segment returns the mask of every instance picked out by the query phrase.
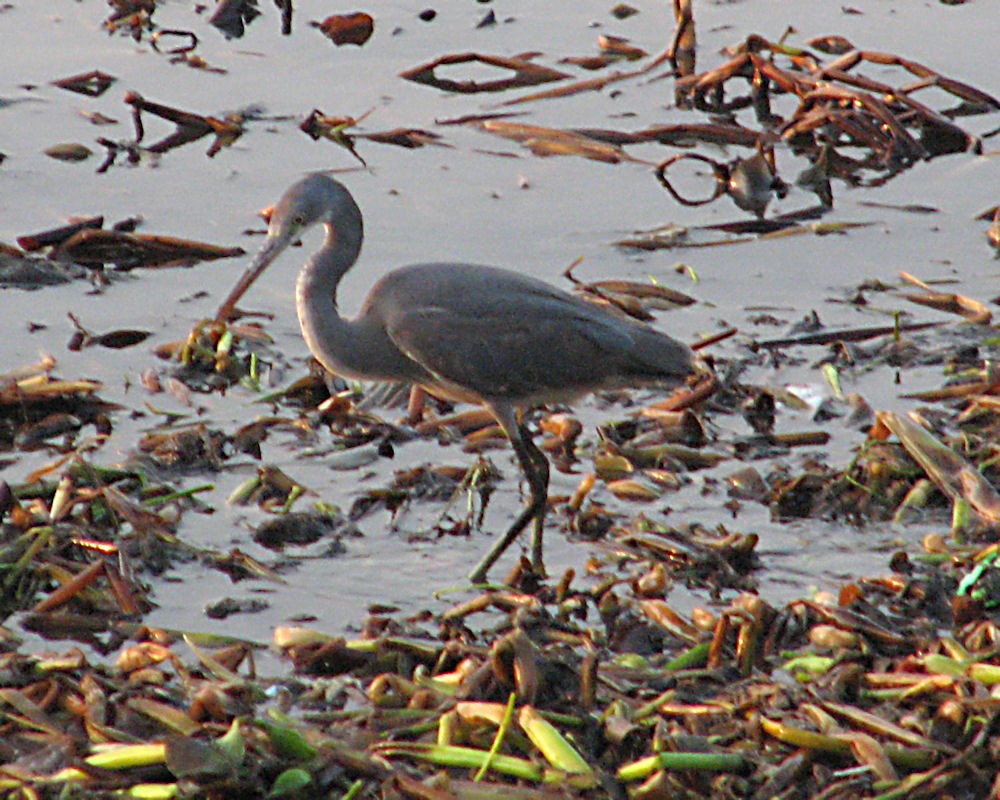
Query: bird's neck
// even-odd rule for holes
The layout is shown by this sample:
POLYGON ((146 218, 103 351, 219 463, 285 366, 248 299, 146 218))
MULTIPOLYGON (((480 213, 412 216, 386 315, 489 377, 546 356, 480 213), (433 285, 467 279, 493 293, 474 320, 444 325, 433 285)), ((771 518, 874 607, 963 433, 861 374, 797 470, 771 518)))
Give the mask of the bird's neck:
POLYGON ((296 291, 296 304, 302 333, 311 352, 324 367, 333 372, 351 377, 357 374, 361 365, 353 364, 352 354, 357 351, 355 324, 340 315, 337 302, 337 292, 340 281, 356 261, 360 252, 363 236, 359 217, 357 225, 335 228, 328 225, 325 245, 306 263, 298 277, 296 291))

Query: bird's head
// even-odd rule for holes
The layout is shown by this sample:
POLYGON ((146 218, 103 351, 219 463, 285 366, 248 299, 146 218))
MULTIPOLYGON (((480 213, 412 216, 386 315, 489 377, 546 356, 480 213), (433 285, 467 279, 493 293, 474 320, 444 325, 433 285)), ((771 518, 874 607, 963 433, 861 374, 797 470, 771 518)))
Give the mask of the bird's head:
POLYGON ((349 240, 353 237, 357 239, 356 244, 344 243, 356 256, 362 234, 361 213, 349 191, 341 183, 322 173, 312 173, 298 181, 285 192, 274 208, 270 217, 266 241, 217 312, 216 319, 224 322, 232 316, 236 304, 254 282, 278 256, 308 228, 318 223, 326 223, 331 241, 336 230, 338 238, 349 240))
POLYGON ((338 211, 351 196, 343 185, 323 173, 312 173, 297 182, 286 191, 274 208, 269 221, 268 240, 288 243, 304 230, 315 224, 338 216, 338 211))

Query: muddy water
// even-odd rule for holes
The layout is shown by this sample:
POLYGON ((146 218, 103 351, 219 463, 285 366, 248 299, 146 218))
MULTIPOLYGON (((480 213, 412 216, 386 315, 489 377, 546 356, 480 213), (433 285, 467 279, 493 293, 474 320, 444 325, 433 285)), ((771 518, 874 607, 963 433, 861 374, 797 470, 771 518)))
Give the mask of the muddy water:
MULTIPOLYGON (((377 276, 408 261, 449 259, 499 264, 560 284, 563 268, 580 256, 580 278, 654 278, 701 301, 689 309, 660 315, 656 324, 689 341, 733 324, 745 333, 715 349, 720 361, 742 354, 748 337, 768 338, 815 309, 828 325, 884 324, 897 309, 923 321, 946 318, 889 294, 874 294, 864 309, 842 302, 866 279, 895 283, 900 270, 956 282, 949 288, 986 301, 996 294, 997 263, 974 216, 999 200, 1000 162, 995 155, 956 155, 922 163, 881 187, 854 188, 835 183, 836 207, 826 221, 869 223, 839 235, 791 237, 726 246, 636 254, 611 246, 622 236, 668 223, 695 227, 746 218, 726 199, 701 208, 682 208, 668 198, 645 163, 604 164, 572 157, 539 159, 516 145, 470 128, 436 125, 439 120, 495 110, 508 95, 452 96, 398 79, 398 72, 447 52, 540 53, 539 62, 556 67, 561 57, 594 54, 598 33, 624 35, 653 54, 663 49, 673 25, 666 2, 632 2, 641 13, 620 22, 610 15, 611 2, 443 2, 431 23, 418 20, 418 3, 376 3, 376 35, 363 47, 335 47, 307 24, 335 10, 323 2, 298 2, 292 36, 282 37, 274 5, 266 2, 243 38, 226 40, 190 2, 165 3, 154 16, 159 27, 193 30, 201 40, 197 54, 224 75, 173 63, 147 43, 102 31, 105 2, 15 2, 0 12, 4 67, 0 87, 0 241, 52 226, 73 215, 143 216, 143 230, 253 249, 259 240, 243 234, 262 225, 254 214, 308 169, 340 169, 366 214, 367 240, 361 266, 344 282, 341 307, 351 313, 377 276), (206 116, 253 109, 242 139, 208 159, 208 138, 131 167, 121 162, 99 176, 99 154, 82 164, 57 163, 41 152, 54 143, 133 138, 125 91, 206 116), (442 145, 411 150, 358 141, 367 169, 342 148, 306 137, 297 125, 315 107, 331 115, 366 116, 359 131, 412 127, 440 133, 442 145), (50 80, 95 68, 119 79, 101 98, 86 98, 48 85, 50 80), (95 128, 80 112, 103 113, 118 123, 95 128), (883 206, 917 203, 937 208, 922 215, 883 206), (479 30, 474 25, 492 8, 499 23, 479 30), (697 283, 675 269, 681 262, 698 276, 697 283), (774 323, 754 323, 764 309, 774 323)), ((228 430, 267 411, 245 390, 194 398, 194 408, 139 388, 138 375, 151 368, 169 374, 150 346, 183 337, 195 322, 211 314, 245 264, 237 258, 184 270, 147 271, 120 277, 98 294, 81 283, 32 293, 0 292, 0 369, 13 368, 47 352, 59 359, 59 375, 103 380, 103 397, 121 404, 114 437, 95 457, 111 464, 127 456, 141 433, 164 421, 146 405, 228 430), (155 333, 147 343, 129 350, 68 352, 69 310, 93 330, 142 327, 155 333)), ((225 577, 195 564, 179 566, 156 586, 155 625, 233 632, 259 639, 294 614, 309 613, 327 631, 348 627, 374 601, 434 606, 431 590, 458 584, 487 541, 485 533, 444 542, 415 540, 443 509, 415 508, 394 524, 385 513, 368 516, 343 557, 307 559, 286 573, 287 585, 231 585, 225 577), (268 611, 213 623, 201 613, 205 602, 225 595, 260 596, 272 604, 268 611)), ((850 15, 836 3, 755 1, 696 5, 700 68, 721 64, 720 50, 755 32, 774 39, 792 25, 794 42, 837 33, 863 48, 900 53, 995 94, 998 90, 982 4, 856 2, 850 15)), ((888 548, 915 543, 931 526, 852 528, 813 521, 777 525, 764 508, 746 504, 735 518, 721 508, 727 497, 715 482, 742 465, 731 459, 712 471, 694 474, 686 490, 642 511, 675 524, 697 521, 762 535, 761 591, 771 600, 785 599, 846 576, 879 570, 888 548)), ((542 125, 633 130, 653 124, 705 121, 673 107, 672 82, 660 70, 599 92, 520 105, 518 121, 542 125)), ((347 507, 361 490, 385 486, 395 470, 422 463, 468 464, 472 456, 434 442, 414 441, 359 471, 336 472, 279 435, 264 444, 264 460, 285 470, 325 501, 347 507)), ((275 315, 268 329, 282 358, 266 378, 277 387, 301 375, 308 356, 292 310, 294 273, 303 251, 293 249, 255 288, 243 305, 275 315)), ((217 513, 186 516, 180 536, 220 550, 236 546, 268 559, 248 538, 261 512, 229 508, 224 499, 257 465, 239 457, 230 461, 205 499, 217 513)), ((845 375, 845 390, 860 392, 875 408, 910 409, 901 394, 940 385, 940 368, 907 369, 897 375, 884 369, 845 375)), ((824 350, 802 348, 792 361, 745 375, 748 383, 829 391, 815 366, 824 350)), ((503 529, 520 502, 512 455, 501 450, 491 456, 506 476, 485 517, 487 534, 503 529)), ((831 445, 794 452, 780 461, 795 467, 814 457, 846 465, 863 436, 833 420, 831 445)), ((591 546, 569 543, 550 525, 548 559, 551 570, 583 564, 591 546)), ((747 429, 741 419, 713 417, 720 452, 747 429)), ((587 401, 579 409, 592 438, 595 423, 626 412, 587 401)), ((14 483, 52 455, 21 455, 3 476, 14 483)), ((780 430, 817 428, 805 412, 782 409, 780 430)), ((656 163, 673 151, 654 145, 629 148, 630 155, 656 163)), ((771 213, 812 205, 813 197, 795 189, 771 213)), ((806 165, 779 149, 778 167, 789 181, 806 165)), ((961 121, 980 135, 997 126, 997 114, 961 121)), ((169 134, 171 125, 146 116, 147 142, 169 134)), ((580 476, 554 474, 552 493, 571 493, 580 476)), ((905 82, 888 66, 871 66, 867 75, 905 82)), ((711 155, 724 161, 741 153, 719 149, 711 155)), ((633 515, 639 509, 599 498, 633 515)), ((680 605, 705 598, 675 596, 680 605)))

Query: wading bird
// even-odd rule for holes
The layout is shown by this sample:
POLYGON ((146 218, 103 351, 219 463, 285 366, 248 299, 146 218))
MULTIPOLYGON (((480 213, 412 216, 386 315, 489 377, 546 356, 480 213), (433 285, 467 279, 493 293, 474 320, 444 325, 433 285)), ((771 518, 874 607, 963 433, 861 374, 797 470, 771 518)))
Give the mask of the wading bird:
POLYGON ((532 564, 542 571, 542 534, 549 479, 549 464, 518 417, 518 410, 542 404, 568 401, 588 392, 646 385, 675 386, 703 368, 689 347, 643 324, 613 314, 535 279, 502 269, 461 263, 426 263, 403 267, 387 274, 373 286, 355 319, 342 318, 337 307, 337 285, 358 259, 363 240, 362 213, 346 186, 317 172, 295 183, 278 202, 270 219, 266 242, 217 312, 217 320, 229 320, 237 302, 256 279, 306 228, 321 222, 327 231, 323 246, 309 258, 299 274, 296 291, 297 312, 304 338, 312 354, 328 371, 353 379, 406 382, 429 388, 434 395, 486 405, 508 437, 529 486, 529 497, 518 517, 469 575, 477 583, 526 526, 533 521, 532 564))

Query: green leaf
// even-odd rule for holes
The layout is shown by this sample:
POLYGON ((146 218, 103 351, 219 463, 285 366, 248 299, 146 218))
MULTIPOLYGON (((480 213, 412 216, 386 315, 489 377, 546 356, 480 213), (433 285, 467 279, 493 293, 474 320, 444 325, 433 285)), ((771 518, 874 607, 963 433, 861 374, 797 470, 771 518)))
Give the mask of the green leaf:
POLYGON ((285 770, 277 777, 268 794, 268 797, 284 797, 299 791, 307 786, 312 782, 312 778, 310 774, 307 770, 296 767, 285 770))

